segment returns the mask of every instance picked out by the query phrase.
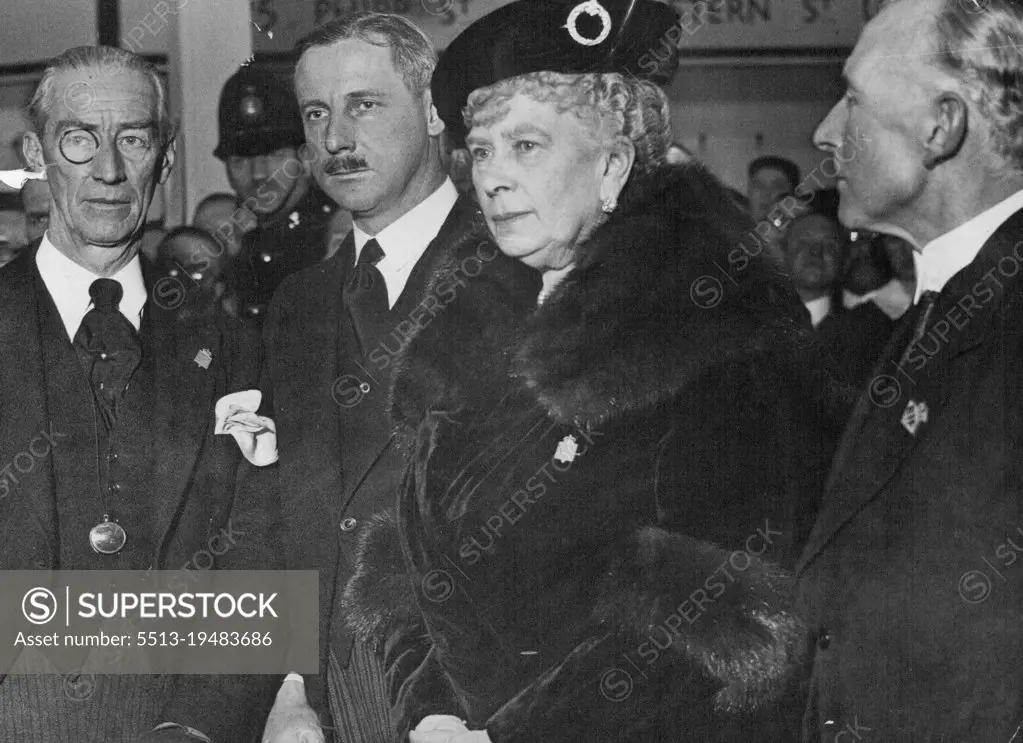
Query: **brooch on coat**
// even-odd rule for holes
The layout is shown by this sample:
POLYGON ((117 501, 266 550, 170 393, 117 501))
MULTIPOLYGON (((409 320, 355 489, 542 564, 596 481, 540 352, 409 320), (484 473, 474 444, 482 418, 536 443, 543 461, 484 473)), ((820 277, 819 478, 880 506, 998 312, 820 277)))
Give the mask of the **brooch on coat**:
POLYGON ((198 352, 193 360, 197 365, 203 369, 208 369, 212 360, 212 354, 209 349, 203 348, 198 352))
POLYGON ((901 417, 901 424, 910 434, 915 436, 920 426, 928 421, 929 409, 926 403, 922 401, 918 403, 910 399, 901 417))
POLYGON ((557 462, 564 463, 571 463, 576 457, 578 453, 578 443, 574 435, 568 434, 558 444, 554 457, 557 462))

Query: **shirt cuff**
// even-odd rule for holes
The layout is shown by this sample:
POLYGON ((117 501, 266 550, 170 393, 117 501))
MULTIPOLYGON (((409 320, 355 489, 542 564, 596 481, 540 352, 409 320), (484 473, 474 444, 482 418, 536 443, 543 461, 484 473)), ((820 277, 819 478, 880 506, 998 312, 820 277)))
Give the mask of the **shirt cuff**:
POLYGON ((199 741, 206 743, 212 743, 211 739, 201 732, 193 728, 173 722, 165 722, 153 728, 153 732, 173 729, 180 730, 199 741))

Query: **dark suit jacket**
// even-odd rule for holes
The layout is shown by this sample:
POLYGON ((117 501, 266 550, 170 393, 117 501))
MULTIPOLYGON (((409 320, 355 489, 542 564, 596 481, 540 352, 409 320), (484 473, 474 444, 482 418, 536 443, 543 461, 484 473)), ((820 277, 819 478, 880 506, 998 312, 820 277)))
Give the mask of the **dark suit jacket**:
MULTIPOLYGON (((326 665, 335 595, 354 571, 356 547, 364 526, 372 515, 396 504, 397 492, 388 485, 404 469, 405 455, 396 448, 389 429, 379 436, 342 440, 340 416, 345 415, 349 389, 337 386, 346 360, 351 354, 342 325, 345 320, 342 292, 347 273, 354 264, 354 236, 350 234, 333 258, 286 278, 272 301, 264 327, 266 367, 262 383, 265 403, 262 412, 276 419, 280 457, 278 472, 285 533, 285 560, 288 568, 319 570, 320 602, 319 633, 321 674, 306 677, 306 693, 312 707, 327 720, 326 665)), ((420 259, 399 301, 406 305, 409 298, 417 303, 425 291, 428 267, 441 246, 467 230, 477 209, 463 197, 456 203, 440 231, 420 259)), ((347 663, 351 640, 349 632, 346 647, 335 648, 335 656, 347 663)), ((335 640, 339 622, 335 617, 335 640)))
MULTIPOLYGON (((150 495, 156 545, 151 564, 154 569, 179 570, 231 525, 237 544, 218 560, 217 567, 250 568, 275 567, 269 513, 258 504, 235 500, 235 483, 242 457, 232 437, 214 435, 214 403, 221 395, 256 386, 260 343, 219 313, 206 314, 200 297, 185 295, 184 305, 164 296, 164 307, 153 300, 155 277, 144 264, 150 295, 144 310, 150 315, 156 380, 153 416, 155 457, 150 495), (202 348, 212 351, 212 361, 206 370, 194 361, 202 348)), ((49 301, 38 293, 37 245, 0 271, 0 448, 7 460, 25 449, 40 431, 50 432, 38 315, 40 301, 49 301)), ((200 729, 218 743, 250 741, 260 731, 273 697, 272 677, 224 676, 182 676, 157 723, 171 721, 200 729)), ((57 566, 59 551, 52 458, 41 458, 0 503, 0 570, 46 570, 57 566)))
POLYGON ((957 274, 941 292, 926 333, 910 351, 900 371, 895 365, 915 326, 915 310, 906 314, 855 408, 834 461, 821 511, 799 565, 800 609, 817 630, 805 740, 964 741, 1010 741, 1023 719, 1023 577, 1017 562, 1023 533, 1023 298, 1019 274, 1023 258, 1023 210, 1003 224, 970 265, 957 274))
POLYGON ((887 344, 894 327, 892 320, 873 302, 867 301, 851 309, 839 307, 832 310, 816 328, 819 340, 827 360, 831 362, 835 373, 842 380, 858 388, 865 382, 887 344))

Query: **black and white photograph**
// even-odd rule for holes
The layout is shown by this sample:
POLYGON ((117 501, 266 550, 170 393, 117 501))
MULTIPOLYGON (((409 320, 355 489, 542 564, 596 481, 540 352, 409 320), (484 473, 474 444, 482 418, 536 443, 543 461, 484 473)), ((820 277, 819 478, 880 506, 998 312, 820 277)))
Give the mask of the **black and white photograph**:
POLYGON ((2 0, 0 28, 0 743, 1023 743, 1023 0, 2 0))

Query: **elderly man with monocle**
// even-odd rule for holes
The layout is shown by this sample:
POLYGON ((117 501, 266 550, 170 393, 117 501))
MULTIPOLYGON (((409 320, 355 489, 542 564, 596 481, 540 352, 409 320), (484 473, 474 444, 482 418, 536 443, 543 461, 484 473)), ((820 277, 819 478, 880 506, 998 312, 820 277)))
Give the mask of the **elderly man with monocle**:
MULTIPOLYGON (((162 77, 150 63, 122 49, 102 46, 69 49, 47 65, 29 107, 33 130, 25 136, 24 153, 32 170, 45 176, 53 200, 46 234, 0 273, 0 446, 5 461, 24 451, 38 431, 55 432, 52 449, 35 458, 32 472, 5 483, 0 505, 0 570, 177 570, 210 545, 210 540, 241 520, 249 522, 237 544, 211 567, 274 567, 269 511, 250 500, 235 500, 235 480, 243 459, 228 437, 214 437, 216 399, 257 383, 260 345, 235 322, 217 312, 199 312, 205 298, 197 292, 170 302, 158 292, 161 278, 140 254, 144 224, 157 186, 166 179, 175 161, 175 133, 162 77)), ((249 741, 264 721, 272 692, 262 677, 89 674, 60 674, 43 649, 21 648, 16 658, 0 667, 0 741, 77 743, 85 740, 167 742, 249 741), (89 694, 70 693, 88 685, 89 694)))
POLYGON ((639 58, 676 20, 669 6, 648 0, 519 0, 470 26, 443 54, 432 79, 433 101, 450 134, 465 137, 479 206, 477 237, 446 246, 433 267, 437 282, 484 239, 494 239, 502 253, 414 338, 398 364, 389 407, 409 462, 394 512, 377 515, 345 595, 349 622, 364 637, 383 642, 398 730, 412 741, 775 741, 795 739, 802 707, 790 693, 798 677, 804 630, 789 608, 787 573, 810 524, 833 440, 826 409, 831 395, 797 298, 767 260, 758 258, 711 303, 694 301, 693 289, 750 230, 721 184, 698 165, 670 165, 665 157, 671 138, 667 99, 661 88, 637 75, 639 58), (522 265, 539 274, 539 283, 522 274, 522 265))

